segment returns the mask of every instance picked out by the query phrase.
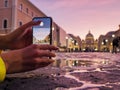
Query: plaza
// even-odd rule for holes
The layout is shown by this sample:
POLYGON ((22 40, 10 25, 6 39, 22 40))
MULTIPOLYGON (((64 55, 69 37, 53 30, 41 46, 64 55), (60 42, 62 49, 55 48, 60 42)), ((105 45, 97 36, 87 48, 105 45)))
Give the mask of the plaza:
MULTIPOLYGON (((92 30, 88 30, 88 33, 85 33, 86 35, 84 39, 82 39, 81 40, 80 35, 74 35, 71 33, 67 33, 65 29, 60 26, 62 25, 58 25, 54 19, 53 17, 52 28, 52 44, 60 48, 59 50, 61 51, 74 52, 74 51, 81 52, 87 51, 88 52, 112 52, 113 47, 112 46, 112 40, 117 37, 119 36, 120 32, 120 24, 117 30, 106 32, 106 34, 104 35, 100 35, 99 38, 95 39, 93 34, 92 30)), ((44 12, 37 8, 37 6, 36 6, 28 0, 1 0, 0 3, 0 33, 2 34, 6 34, 13 31, 14 30, 20 26, 32 20, 34 16, 35 17, 45 17, 49 16, 44 13, 44 12)), ((119 47, 118 50, 119 52, 119 47)))
POLYGON ((5 81, 1 84, 0 85, 0 90, 4 90, 5 87, 6 89, 7 90, 50 90, 93 90, 119 90, 120 88, 120 78, 119 80, 120 74, 120 60, 119 62, 120 57, 119 56, 120 54, 104 53, 103 52, 99 53, 96 52, 92 53, 88 52, 90 53, 82 52, 84 53, 56 53, 56 58, 54 58, 55 62, 51 65, 47 67, 38 69, 30 72, 21 73, 11 74, 7 75, 7 77, 5 81))
MULTIPOLYGON (((6 78, 4 82, 0 84, 0 90, 120 90, 120 78, 119 80, 120 74, 120 53, 116 53, 117 54, 111 53, 113 49, 113 42, 112 44, 113 39, 120 36, 120 24, 116 30, 107 32, 106 33, 105 35, 100 35, 98 39, 95 39, 92 30, 88 30, 84 39, 80 39, 80 35, 78 36, 66 32, 66 30, 56 23, 56 22, 53 17, 52 28, 52 45, 59 47, 59 52, 54 52, 56 53, 56 57, 54 59, 54 63, 44 68, 40 68, 36 70, 28 72, 11 74, 7 74, 6 78)), ((6 34, 11 32, 22 25, 30 21, 35 17, 47 17, 47 15, 39 9, 32 3, 28 0, 0 0, 0 34, 6 34)), ((117 50, 119 52, 120 50, 118 47, 117 50)))

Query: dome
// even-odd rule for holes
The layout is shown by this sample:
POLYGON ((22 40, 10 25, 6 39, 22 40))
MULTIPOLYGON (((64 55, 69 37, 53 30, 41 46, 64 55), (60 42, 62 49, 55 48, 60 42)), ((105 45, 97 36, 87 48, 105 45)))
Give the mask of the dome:
POLYGON ((87 39, 89 37, 93 38, 93 36, 90 31, 89 32, 86 36, 87 39))

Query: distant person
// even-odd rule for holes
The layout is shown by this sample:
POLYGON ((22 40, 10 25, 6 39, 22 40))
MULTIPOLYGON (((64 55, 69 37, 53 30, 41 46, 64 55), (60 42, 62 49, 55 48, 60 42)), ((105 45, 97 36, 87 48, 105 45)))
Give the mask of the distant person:
POLYGON ((41 67, 45 67, 55 61, 47 57, 55 57, 55 53, 49 51, 52 50, 56 50, 58 49, 54 46, 50 45, 43 45, 31 44, 32 38, 32 31, 31 27, 35 25, 39 25, 40 23, 40 21, 36 22, 31 21, 18 28, 12 32, 8 34, 4 35, 0 35, 0 48, 1 50, 8 49, 12 49, 10 50, 1 52, 0 57, 0 82, 4 80, 6 73, 14 73, 23 72, 36 69, 41 67))
POLYGON ((113 48, 112 52, 115 53, 117 53, 117 49, 120 47, 119 42, 120 44, 120 37, 115 37, 117 38, 114 38, 112 42, 113 44, 113 48))

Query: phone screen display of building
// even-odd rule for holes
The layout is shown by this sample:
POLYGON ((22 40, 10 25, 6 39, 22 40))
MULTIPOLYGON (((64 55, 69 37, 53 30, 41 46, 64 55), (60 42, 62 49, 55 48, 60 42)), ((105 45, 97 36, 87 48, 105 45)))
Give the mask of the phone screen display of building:
POLYGON ((50 31, 51 25, 50 27, 51 23, 51 22, 49 18, 34 18, 34 21, 39 21, 37 20, 41 21, 40 25, 34 26, 33 29, 33 44, 50 44, 50 31))

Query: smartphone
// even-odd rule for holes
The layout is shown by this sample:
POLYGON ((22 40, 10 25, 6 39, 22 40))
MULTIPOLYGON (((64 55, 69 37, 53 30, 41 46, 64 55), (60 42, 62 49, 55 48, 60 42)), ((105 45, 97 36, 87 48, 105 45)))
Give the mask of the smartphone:
POLYGON ((34 16, 33 21, 41 21, 41 23, 39 25, 35 26, 33 26, 33 44, 47 44, 51 45, 52 43, 52 18, 50 17, 35 17, 34 16))

